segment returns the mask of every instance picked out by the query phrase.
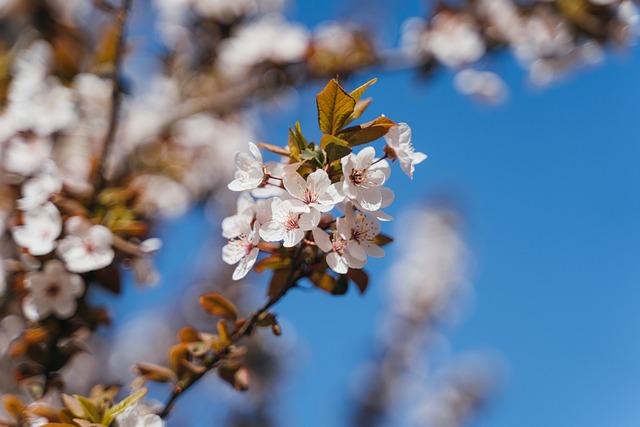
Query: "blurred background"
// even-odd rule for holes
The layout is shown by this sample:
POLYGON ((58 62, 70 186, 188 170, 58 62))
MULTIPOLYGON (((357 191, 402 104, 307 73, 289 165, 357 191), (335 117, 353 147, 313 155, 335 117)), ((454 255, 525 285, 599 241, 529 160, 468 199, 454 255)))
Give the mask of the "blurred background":
MULTIPOLYGON (((466 423, 479 427, 598 426, 634 427, 640 417, 640 309, 640 167, 640 52, 636 47, 616 48, 607 45, 601 56, 594 54, 588 67, 571 68, 548 77, 549 69, 527 68, 504 51, 479 60, 480 68, 496 72, 502 80, 491 80, 488 92, 468 90, 470 82, 449 67, 421 73, 398 60, 343 77, 342 84, 350 90, 377 76, 378 81, 366 92, 375 99, 363 119, 370 120, 381 114, 411 125, 415 149, 428 154, 411 181, 395 165, 389 185, 397 197, 387 210, 396 220, 383 224, 383 231, 398 238, 385 248, 387 257, 369 261, 370 290, 363 296, 354 290, 339 298, 313 288, 294 290, 274 309, 282 324, 282 337, 261 337, 264 353, 255 361, 258 389, 240 394, 212 374, 180 399, 168 425, 208 426, 212 425, 305 427, 393 425, 449 427, 466 423), (423 277, 411 270, 416 264, 427 269, 423 277)), ((90 297, 108 306, 115 326, 101 335, 115 344, 102 373, 125 382, 131 376, 128 367, 139 360, 163 362, 164 351, 175 342, 175 328, 185 323, 206 327, 215 325, 196 305, 197 295, 215 289, 243 293, 246 313, 262 304, 268 275, 251 274, 243 284, 227 283, 232 271, 220 265, 221 234, 219 205, 232 204, 233 195, 223 190, 174 218, 161 221, 155 229, 165 244, 154 260, 162 277, 159 287, 140 289, 129 276, 119 297, 95 289, 90 297)), ((398 46, 406 20, 438 8, 435 4, 402 0, 348 1, 291 2, 284 7, 285 18, 312 28, 347 19, 370 29, 383 50, 398 46)), ((285 146, 288 128, 298 121, 309 139, 319 138, 315 97, 327 80, 318 78, 303 86, 287 87, 249 111, 256 141, 285 146)), ((135 1, 128 33, 134 52, 124 62, 124 77, 132 93, 144 93, 152 86, 147 74, 163 65, 157 58, 167 47, 156 23, 161 17, 152 1, 135 1)), ((152 397, 163 400, 169 389, 162 386, 152 387, 152 397)), ((92 370, 103 367, 87 359, 92 370)), ((379 153, 385 141, 373 143, 379 153)))

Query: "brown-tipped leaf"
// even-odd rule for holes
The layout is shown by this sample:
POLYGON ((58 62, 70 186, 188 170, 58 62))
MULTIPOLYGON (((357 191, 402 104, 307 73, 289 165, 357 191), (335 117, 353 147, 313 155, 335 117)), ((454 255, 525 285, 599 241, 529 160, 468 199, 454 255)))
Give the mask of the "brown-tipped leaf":
POLYGON ((217 315, 234 322, 237 317, 237 309, 232 303, 219 293, 211 293, 203 295, 199 298, 199 302, 207 312, 213 315, 217 315))
POLYGON ((383 234, 379 234, 372 239, 372 243, 376 244, 379 246, 384 246, 392 242, 394 240, 391 237, 383 234))
POLYGON ((351 92, 350 95, 354 100, 359 101, 361 96, 362 96, 368 87, 376 83, 377 82, 377 78, 373 78, 367 82, 351 92))
POLYGON ((259 273, 261 273, 268 269, 280 269, 287 268, 291 265, 291 260, 287 258, 283 258, 278 255, 274 255, 270 257, 265 258, 258 262, 254 266, 254 270, 259 273))
POLYGON ((261 142, 257 144, 258 147, 263 148, 276 154, 280 155, 284 157, 290 157, 291 152, 285 148, 278 146, 261 142))
POLYGON ((387 134, 390 128, 397 125, 395 122, 385 117, 379 117, 376 119, 366 123, 348 128, 339 133, 338 136, 348 142, 350 146, 355 146, 365 144, 373 141, 387 134))
POLYGON ((332 79, 316 97, 318 113, 318 121, 321 132, 335 136, 341 130, 353 112, 357 101, 347 93, 338 83, 336 79, 332 79))
POLYGON ((347 273, 348 278, 355 283, 359 290, 362 295, 365 292, 368 286, 369 279, 367 274, 364 270, 358 269, 354 269, 350 268, 347 273))

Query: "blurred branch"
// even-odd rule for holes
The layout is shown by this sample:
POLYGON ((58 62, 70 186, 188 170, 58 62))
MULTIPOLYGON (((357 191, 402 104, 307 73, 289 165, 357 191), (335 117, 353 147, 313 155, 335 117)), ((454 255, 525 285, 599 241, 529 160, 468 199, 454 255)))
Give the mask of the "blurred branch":
MULTIPOLYGON (((122 0, 121 7, 118 9, 116 19, 116 36, 115 47, 110 76, 113 83, 111 98, 112 103, 111 106, 108 130, 102 147, 102 151, 98 159, 98 163, 94 170, 94 175, 92 181, 94 185, 94 190, 92 199, 94 205, 98 195, 103 188, 107 181, 105 176, 106 172, 106 162, 109 155, 111 146, 114 142, 118 124, 118 116, 122 99, 122 90, 119 77, 123 55, 124 47, 124 38, 125 29, 131 8, 133 0, 122 0)), ((104 2, 98 0, 99 4, 104 2)))
POLYGON ((158 415, 165 419, 170 413, 176 400, 186 391, 222 360, 242 338, 251 335, 262 314, 266 313, 270 308, 280 301, 291 288, 295 287, 297 281, 305 276, 295 274, 301 272, 300 265, 300 257, 305 246, 304 244, 298 247, 285 283, 279 291, 268 299, 266 303, 252 313, 230 337, 230 344, 207 360, 203 363, 205 369, 200 373, 186 379, 183 383, 179 382, 174 388, 162 411, 158 415))

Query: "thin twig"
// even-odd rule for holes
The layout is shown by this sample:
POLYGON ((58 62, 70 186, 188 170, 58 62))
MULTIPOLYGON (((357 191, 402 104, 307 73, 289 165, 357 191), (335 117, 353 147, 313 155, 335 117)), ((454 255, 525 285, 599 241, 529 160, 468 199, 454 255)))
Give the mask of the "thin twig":
POLYGON ((132 4, 132 0, 122 0, 121 7, 118 9, 116 19, 116 42, 112 64, 111 75, 111 79, 113 84, 111 97, 112 101, 110 113, 109 126, 102 147, 102 151, 98 159, 98 163, 94 170, 94 175, 92 181, 94 185, 93 199, 91 205, 95 204, 98 195, 107 182, 106 173, 107 158, 109 157, 110 149, 114 141, 118 125, 118 119, 120 107, 122 99, 122 90, 119 77, 121 68, 124 49, 125 29, 127 21, 132 4))
POLYGON ((243 338, 250 335, 261 316, 282 299, 289 290, 294 287, 297 281, 301 278, 295 276, 299 266, 299 259, 304 248, 304 243, 298 247, 293 259, 292 266, 282 289, 274 295, 270 297, 266 303, 252 313, 229 339, 230 344, 220 351, 204 362, 204 370, 189 378, 185 384, 180 384, 174 388, 168 400, 163 409, 158 415, 162 418, 166 418, 170 413, 176 400, 186 391, 222 360, 222 358, 230 352, 232 346, 236 344, 243 338))

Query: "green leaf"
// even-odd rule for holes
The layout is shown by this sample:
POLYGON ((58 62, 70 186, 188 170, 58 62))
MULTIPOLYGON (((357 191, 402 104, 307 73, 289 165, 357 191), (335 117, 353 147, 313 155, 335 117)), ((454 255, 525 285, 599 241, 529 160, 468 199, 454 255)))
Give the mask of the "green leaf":
POLYGON ((220 316, 228 320, 235 321, 237 317, 237 309, 232 303, 219 293, 211 293, 200 296, 199 301, 203 308, 210 314, 220 316))
POLYGON ((101 417, 98 410, 97 406, 89 399, 85 397, 77 395, 74 395, 74 397, 81 405, 84 412, 85 417, 92 422, 101 422, 101 417))
POLYGON ((341 158, 349 154, 352 150, 347 141, 331 135, 324 134, 321 140, 321 146, 325 151, 327 155, 327 159, 329 164, 336 160, 341 158))
POLYGON ((389 119, 381 116, 374 120, 366 123, 348 128, 339 133, 338 137, 348 142, 350 146, 355 146, 365 144, 373 141, 387 134, 390 128, 397 125, 396 123, 389 119))
POLYGON ((300 154, 301 159, 308 160, 313 160, 318 167, 324 167, 326 156, 325 152, 319 147, 312 143, 308 147, 303 150, 300 154))
POLYGON ((290 157, 297 161, 300 160, 300 152, 306 148, 308 144, 304 136, 301 131, 300 123, 296 121, 295 125, 295 129, 289 128, 289 135, 288 142, 290 157))
POLYGON ((335 136, 343 127, 354 110, 357 101, 347 93, 338 83, 336 79, 332 79, 316 97, 318 113, 318 121, 321 132, 335 136))
POLYGON ((136 392, 126 397, 121 401, 110 408, 106 411, 102 420, 102 424, 109 426, 116 416, 125 411, 129 406, 133 405, 143 398, 147 393, 147 388, 142 388, 136 392))
POLYGON ((374 78, 364 84, 351 92, 350 95, 356 102, 359 101, 361 96, 363 95, 367 88, 377 82, 377 78, 374 78))

